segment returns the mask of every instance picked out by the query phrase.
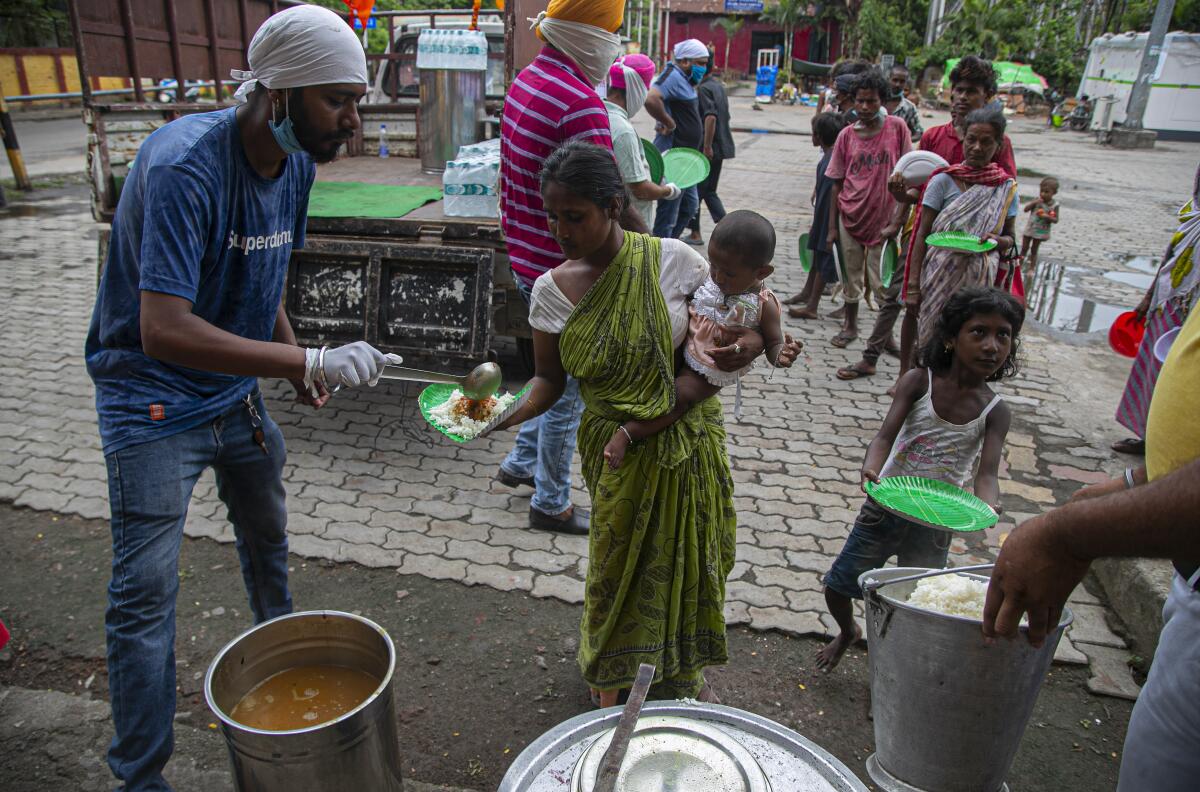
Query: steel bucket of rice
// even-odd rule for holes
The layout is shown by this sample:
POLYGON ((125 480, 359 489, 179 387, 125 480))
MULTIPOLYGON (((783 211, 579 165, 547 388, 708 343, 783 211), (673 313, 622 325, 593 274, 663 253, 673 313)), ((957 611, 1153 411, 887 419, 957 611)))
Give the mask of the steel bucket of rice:
POLYGON ((1074 617, 1067 608, 1041 648, 1034 648, 1022 638, 985 647, 981 631, 981 617, 988 576, 963 572, 898 581, 902 578, 942 571, 918 568, 884 568, 866 572, 858 579, 864 593, 876 752, 866 760, 869 776, 884 792, 1006 792, 1005 779, 1065 628, 1074 617))

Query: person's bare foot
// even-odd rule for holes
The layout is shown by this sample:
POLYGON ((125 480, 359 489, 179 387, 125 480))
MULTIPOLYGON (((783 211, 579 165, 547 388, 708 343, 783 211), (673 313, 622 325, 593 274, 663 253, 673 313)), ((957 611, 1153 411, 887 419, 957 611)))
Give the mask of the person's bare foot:
POLYGON ((782 301, 782 304, 789 306, 807 302, 810 295, 804 291, 802 291, 782 301))
POLYGON ((793 307, 788 309, 788 313, 792 318, 808 320, 815 320, 820 318, 818 313, 807 308, 799 308, 793 307))
POLYGON ((613 690, 599 690, 600 708, 606 708, 618 706, 620 693, 618 688, 613 690))
POLYGON ((834 319, 845 319, 845 307, 844 305, 828 314, 828 317, 834 319))
POLYGON ((862 638, 862 631, 855 623, 853 635, 848 635, 842 632, 816 653, 816 663, 818 670, 828 673, 836 667, 847 650, 856 642, 862 638))
POLYGON ((876 366, 864 359, 853 365, 838 369, 836 373, 838 379, 847 381, 865 377, 873 376, 876 372, 876 366))
POLYGON ((715 691, 706 680, 701 690, 697 695, 697 700, 706 703, 719 704, 722 702, 715 692, 715 691))
POLYGON ((845 348, 858 337, 856 328, 845 328, 832 338, 830 343, 835 347, 840 348, 845 348))

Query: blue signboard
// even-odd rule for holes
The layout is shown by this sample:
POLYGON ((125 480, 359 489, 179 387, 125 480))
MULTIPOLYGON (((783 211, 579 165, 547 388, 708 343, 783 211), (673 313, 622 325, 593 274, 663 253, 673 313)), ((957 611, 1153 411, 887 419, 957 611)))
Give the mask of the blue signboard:
MULTIPOLYGON (((373 29, 377 28, 377 18, 373 15, 368 18, 366 27, 369 29, 373 29)), ((360 20, 356 17, 352 17, 352 26, 356 29, 361 29, 362 27, 360 20)))
POLYGON ((725 0, 725 11, 730 12, 753 13, 760 13, 765 9, 762 0, 725 0))

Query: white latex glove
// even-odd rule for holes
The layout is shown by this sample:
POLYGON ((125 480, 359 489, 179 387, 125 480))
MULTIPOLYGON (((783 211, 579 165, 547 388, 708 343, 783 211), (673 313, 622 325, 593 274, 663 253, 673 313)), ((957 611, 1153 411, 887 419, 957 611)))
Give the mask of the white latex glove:
POLYGON ((682 190, 675 183, 668 183, 663 185, 671 191, 665 200, 672 201, 681 198, 682 190))
POLYGON ((374 387, 378 382, 386 364, 400 365, 404 360, 398 355, 382 353, 364 341, 357 341, 340 347, 325 349, 322 357, 318 349, 306 349, 307 360, 305 382, 322 381, 331 390, 343 387, 353 387, 365 383, 374 387))

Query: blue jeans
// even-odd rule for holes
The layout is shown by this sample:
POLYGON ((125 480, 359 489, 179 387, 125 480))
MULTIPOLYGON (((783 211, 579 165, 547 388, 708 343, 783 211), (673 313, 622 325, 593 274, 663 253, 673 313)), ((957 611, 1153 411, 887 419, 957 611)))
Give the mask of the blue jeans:
POLYGON ((860 575, 873 569, 882 568, 892 556, 897 556, 899 567, 945 568, 952 533, 931 528, 907 520, 885 511, 869 498, 864 503, 843 548, 824 578, 824 584, 830 589, 849 598, 862 599, 862 592, 857 581, 860 575))
POLYGON ((693 186, 682 190, 682 194, 679 198, 672 201, 666 200, 658 200, 653 232, 654 237, 678 239, 699 208, 699 196, 697 187, 693 186))
POLYGON ((1182 792, 1195 789, 1200 772, 1200 755, 1195 748, 1200 742, 1200 715, 1195 706, 1200 689, 1200 593, 1189 586, 1182 576, 1176 572, 1163 611, 1164 623, 1154 655, 1150 673, 1131 714, 1122 756, 1117 792, 1140 792, 1145 789, 1160 792, 1182 792))
POLYGON ((161 773, 173 751, 173 721, 176 707, 175 642, 175 603, 179 587, 178 560, 186 514, 195 483, 205 468, 215 467, 219 498, 225 503, 234 531, 243 577, 256 623, 292 612, 292 603, 287 584, 286 504, 281 475, 286 453, 281 431, 266 413, 260 394, 254 393, 254 403, 261 417, 267 454, 253 441, 250 415, 244 402, 211 422, 165 438, 114 451, 106 456, 114 554, 106 617, 107 664, 115 734, 107 756, 110 768, 128 791, 170 790, 161 773))
MULTIPOLYGON (((570 467, 576 444, 578 428, 583 409, 578 380, 568 375, 563 395, 549 410, 536 418, 525 422, 518 432, 516 443, 501 465, 502 470, 514 476, 534 478, 535 492, 531 500, 531 507, 545 514, 558 515, 570 507, 571 473, 570 467)), ((518 290, 528 304, 531 296, 531 289, 518 281, 518 290)))

